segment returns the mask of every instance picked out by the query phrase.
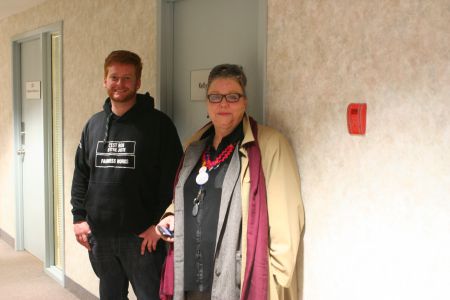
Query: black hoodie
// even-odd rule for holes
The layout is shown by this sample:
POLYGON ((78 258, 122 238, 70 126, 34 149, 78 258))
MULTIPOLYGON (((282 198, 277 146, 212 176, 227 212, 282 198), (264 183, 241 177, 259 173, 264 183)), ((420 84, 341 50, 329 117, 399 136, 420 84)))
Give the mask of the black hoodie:
POLYGON ((109 97, 105 102, 102 112, 97 113, 88 121, 83 130, 80 143, 76 153, 75 166, 72 187, 72 197, 71 201, 74 223, 80 221, 87 220, 93 233, 100 232, 104 233, 129 232, 139 234, 158 221, 172 199, 173 180, 182 154, 182 147, 175 127, 169 117, 154 108, 154 100, 148 93, 144 95, 138 94, 136 104, 120 118, 111 112, 111 103, 109 97))

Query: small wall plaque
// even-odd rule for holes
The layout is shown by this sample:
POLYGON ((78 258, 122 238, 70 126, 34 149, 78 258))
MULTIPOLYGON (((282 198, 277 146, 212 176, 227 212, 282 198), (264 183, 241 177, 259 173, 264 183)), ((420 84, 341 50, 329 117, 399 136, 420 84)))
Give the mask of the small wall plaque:
POLYGON ((31 82, 26 82, 26 99, 41 99, 41 81, 29 81, 31 82))
POLYGON ((207 86, 208 76, 211 70, 209 69, 203 69, 201 70, 195 70, 191 71, 191 101, 205 101, 206 97, 206 92, 207 86))

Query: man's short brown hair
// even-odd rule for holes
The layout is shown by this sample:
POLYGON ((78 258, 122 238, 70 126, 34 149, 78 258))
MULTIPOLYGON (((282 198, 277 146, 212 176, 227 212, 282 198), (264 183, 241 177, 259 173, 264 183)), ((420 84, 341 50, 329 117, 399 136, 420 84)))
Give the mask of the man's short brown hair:
POLYGON ((112 65, 114 63, 126 64, 135 66, 136 76, 136 80, 140 80, 142 72, 142 63, 141 59, 137 54, 130 51, 124 50, 117 50, 112 52, 106 57, 104 65, 104 77, 106 78, 108 71, 108 67, 112 65))

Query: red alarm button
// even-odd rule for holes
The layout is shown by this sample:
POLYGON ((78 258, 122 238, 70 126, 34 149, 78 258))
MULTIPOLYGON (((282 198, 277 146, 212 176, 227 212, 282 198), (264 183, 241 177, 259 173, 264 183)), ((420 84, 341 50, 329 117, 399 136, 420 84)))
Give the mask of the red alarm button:
POLYGON ((363 135, 365 134, 366 128, 366 118, 367 104, 365 103, 352 103, 348 105, 347 112, 347 119, 348 129, 350 134, 363 135))

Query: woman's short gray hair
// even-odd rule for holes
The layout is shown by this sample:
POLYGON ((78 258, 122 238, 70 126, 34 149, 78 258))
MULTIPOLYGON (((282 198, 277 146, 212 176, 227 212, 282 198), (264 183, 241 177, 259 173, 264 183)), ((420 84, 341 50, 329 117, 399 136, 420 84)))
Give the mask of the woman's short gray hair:
POLYGON ((216 66, 210 71, 208 79, 208 89, 211 84, 215 79, 222 78, 231 78, 236 80, 242 88, 244 95, 246 94, 245 89, 247 83, 247 79, 242 67, 242 66, 234 64, 221 64, 216 66))

